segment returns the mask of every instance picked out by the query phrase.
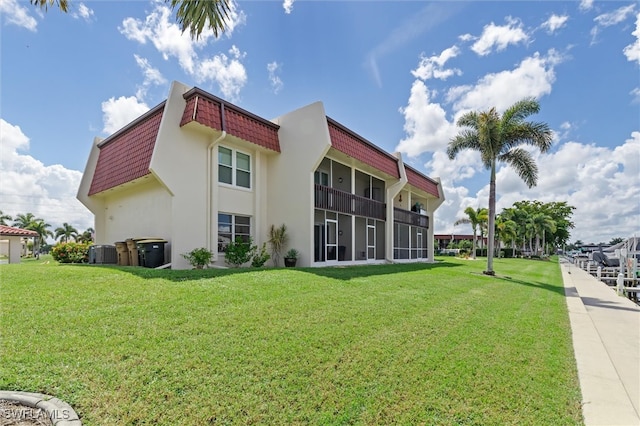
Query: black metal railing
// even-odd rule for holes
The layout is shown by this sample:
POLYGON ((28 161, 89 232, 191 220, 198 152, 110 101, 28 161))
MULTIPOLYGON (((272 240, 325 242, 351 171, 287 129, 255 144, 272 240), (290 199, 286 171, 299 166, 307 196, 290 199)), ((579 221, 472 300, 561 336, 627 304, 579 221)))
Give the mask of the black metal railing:
POLYGON ((326 186, 315 184, 315 207, 318 208, 348 214, 378 219, 381 220, 386 220, 386 206, 384 203, 326 186))
POLYGON ((429 217, 418 213, 398 208, 394 208, 394 221, 402 223, 425 228, 429 228, 429 217))

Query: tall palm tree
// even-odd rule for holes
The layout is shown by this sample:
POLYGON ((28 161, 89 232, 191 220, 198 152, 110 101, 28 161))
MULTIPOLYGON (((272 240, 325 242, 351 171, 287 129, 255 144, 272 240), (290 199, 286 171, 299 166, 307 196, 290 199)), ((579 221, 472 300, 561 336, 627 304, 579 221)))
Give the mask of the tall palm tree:
POLYGON ((532 216, 532 220, 533 228, 535 233, 536 241, 536 254, 540 251, 539 243, 540 241, 540 237, 542 237, 542 254, 546 254, 546 248, 545 235, 548 230, 551 233, 555 232, 556 228, 555 222, 552 217, 543 213, 538 213, 532 216))
MULTIPOLYGON (((517 233, 517 226, 516 222, 510 219, 506 214, 500 214, 496 216, 495 224, 496 228, 497 244, 495 245, 499 246, 499 242, 503 241, 504 243, 511 242, 513 249, 517 233)), ((500 252, 496 248, 496 252, 500 252)))
POLYGON ((487 268, 485 274, 494 275, 493 264, 493 253, 495 226, 496 182, 496 170, 498 163, 505 163, 513 167, 518 174, 529 187, 535 186, 537 182, 538 172, 537 166, 531 154, 520 146, 524 144, 536 147, 542 152, 548 151, 552 143, 552 132, 546 123, 524 121, 528 116, 539 112, 540 107, 538 102, 532 98, 526 98, 507 108, 501 116, 495 108, 480 112, 472 111, 461 116, 457 122, 457 126, 465 128, 451 140, 447 148, 448 157, 453 160, 459 152, 468 149, 479 151, 484 167, 490 171, 489 197, 488 250, 487 268))
MULTIPOLYGON (((225 31, 229 23, 229 17, 232 7, 232 0, 165 0, 176 12, 176 19, 183 32, 189 30, 191 38, 198 39, 205 28, 210 28, 213 32, 216 38, 225 31)), ((69 4, 68 0, 30 0, 31 4, 38 6, 42 9, 47 10, 49 5, 57 4, 61 11, 67 12, 69 4)))
POLYGON ((471 224, 473 233, 472 252, 472 258, 475 259, 476 257, 476 241, 477 231, 479 227, 481 227, 483 221, 487 221, 486 220, 488 216, 487 209, 483 208, 478 208, 474 210, 472 207, 468 207, 463 211, 468 217, 459 219, 454 222, 454 226, 462 224, 471 224))
POLYGON ((7 221, 9 221, 13 220, 11 216, 3 213, 1 209, 0 212, 0 225, 3 225, 8 226, 7 223, 7 221))
POLYGON ((36 220, 36 218, 33 213, 28 212, 28 213, 23 214, 19 214, 13 219, 14 223, 14 227, 15 226, 22 229, 27 229, 32 222, 36 220))
POLYGON ((69 242, 69 240, 72 236, 75 240, 78 234, 78 230, 71 225, 65 222, 62 226, 55 229, 55 239, 60 238, 60 242, 69 242))
POLYGON ((41 245, 43 240, 44 242, 47 236, 54 237, 54 235, 52 231, 48 229, 51 225, 47 223, 41 219, 36 219, 29 225, 29 229, 36 232, 38 236, 34 245, 34 252, 39 253, 41 245))

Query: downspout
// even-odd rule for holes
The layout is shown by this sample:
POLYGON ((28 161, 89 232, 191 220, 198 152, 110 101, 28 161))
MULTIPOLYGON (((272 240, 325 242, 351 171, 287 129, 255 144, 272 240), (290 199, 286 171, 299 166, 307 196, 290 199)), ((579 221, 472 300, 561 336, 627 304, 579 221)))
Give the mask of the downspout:
POLYGON ((395 198, 405 186, 408 182, 408 180, 401 153, 397 152, 393 154, 397 159, 399 175, 400 176, 398 181, 388 187, 386 192, 387 210, 386 214, 387 218, 386 223, 386 229, 385 258, 387 262, 393 262, 393 247, 394 225, 394 200, 395 198))
POLYGON ((212 162, 212 153, 214 146, 221 142, 228 135, 224 129, 220 136, 210 143, 207 148, 207 167, 206 200, 206 246, 208 250, 213 251, 217 255, 217 250, 212 250, 211 241, 211 216, 212 210, 211 201, 212 175, 213 177, 212 162))

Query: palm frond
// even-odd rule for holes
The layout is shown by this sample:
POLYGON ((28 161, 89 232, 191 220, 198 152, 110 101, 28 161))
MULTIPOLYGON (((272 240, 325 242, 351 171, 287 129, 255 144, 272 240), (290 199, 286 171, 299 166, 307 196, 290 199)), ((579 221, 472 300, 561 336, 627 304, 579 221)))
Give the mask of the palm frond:
POLYGON ((183 32, 188 29, 192 38, 199 39, 206 26, 212 29, 215 38, 222 34, 228 25, 228 21, 231 8, 230 0, 167 0, 174 10, 177 6, 176 15, 176 19, 183 32))
POLYGON ((506 163, 512 166, 516 172, 527 185, 530 188, 537 184, 538 173, 538 169, 534 159, 529 152, 521 148, 515 148, 501 155, 498 160, 506 163))
POLYGON ((53 5, 56 3, 61 11, 64 12, 68 12, 68 0, 30 0, 31 5, 36 5, 38 6, 46 11, 48 10, 49 5, 53 5))

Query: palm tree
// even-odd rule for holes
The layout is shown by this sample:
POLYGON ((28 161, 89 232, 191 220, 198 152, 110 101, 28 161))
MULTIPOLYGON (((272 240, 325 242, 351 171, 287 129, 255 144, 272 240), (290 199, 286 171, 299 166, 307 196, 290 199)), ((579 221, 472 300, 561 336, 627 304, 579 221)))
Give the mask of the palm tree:
POLYGON ((472 253, 472 258, 476 259, 476 238, 478 227, 482 228, 481 227, 483 221, 486 221, 487 217, 487 208, 479 208, 475 210, 471 207, 467 207, 464 212, 468 217, 459 219, 454 222, 454 226, 462 224, 471 224, 473 232, 472 253))
POLYGON ((503 241, 505 243, 510 241, 512 244, 512 249, 513 249, 515 241, 517 234, 517 225, 515 221, 509 219, 508 215, 501 214, 496 216, 496 228, 497 242, 503 241))
POLYGON ((31 212, 24 214, 19 214, 13 219, 14 221, 14 226, 15 226, 22 229, 27 229, 28 227, 36 218, 31 212))
POLYGON ((78 233, 77 229, 65 222, 62 226, 55 229, 55 239, 60 238, 60 242, 69 242, 69 240, 72 236, 74 239, 77 237, 78 233))
MULTIPOLYGON (((229 15, 231 11, 232 4, 232 0, 165 0, 166 3, 170 3, 171 8, 175 10, 177 8, 176 15, 176 19, 183 32, 189 29, 191 38, 198 39, 206 26, 212 30, 216 38, 224 32, 229 23, 229 15)), ((42 9, 47 10, 49 5, 56 3, 61 11, 68 12, 68 0, 30 0, 31 4, 39 6, 42 9)))
POLYGON ((11 216, 3 213, 1 209, 0 211, 0 225, 4 225, 7 226, 7 221, 9 221, 13 220, 11 216))
POLYGON ((536 241, 536 254, 540 249, 539 244, 541 235, 542 237, 542 254, 546 254, 546 248, 545 235, 547 230, 551 233, 555 232, 556 228, 555 222, 552 217, 543 213, 538 213, 532 216, 532 220, 533 228, 535 233, 536 241))
POLYGON ((93 241, 93 233, 95 232, 93 228, 90 227, 81 234, 76 238, 77 242, 85 243, 89 243, 93 241))
POLYGON ((480 112, 472 111, 462 115, 457 122, 457 126, 465 128, 449 142, 447 149, 448 156, 452 161, 459 152, 468 149, 479 151, 483 165, 490 171, 489 196, 488 250, 487 268, 485 274, 494 275, 493 264, 493 253, 495 226, 496 183, 496 170, 498 163, 505 163, 513 167, 518 174, 529 187, 536 186, 538 170, 531 153, 519 146, 524 144, 536 147, 542 152, 548 151, 552 143, 552 132, 546 123, 524 121, 527 117, 539 111, 540 107, 538 102, 532 98, 526 98, 507 108, 501 116, 495 108, 480 112))
POLYGON ((36 219, 29 225, 29 229, 39 234, 34 245, 34 252, 39 254, 41 243, 45 240, 47 236, 54 237, 53 232, 48 229, 51 225, 47 223, 41 219, 36 219))

